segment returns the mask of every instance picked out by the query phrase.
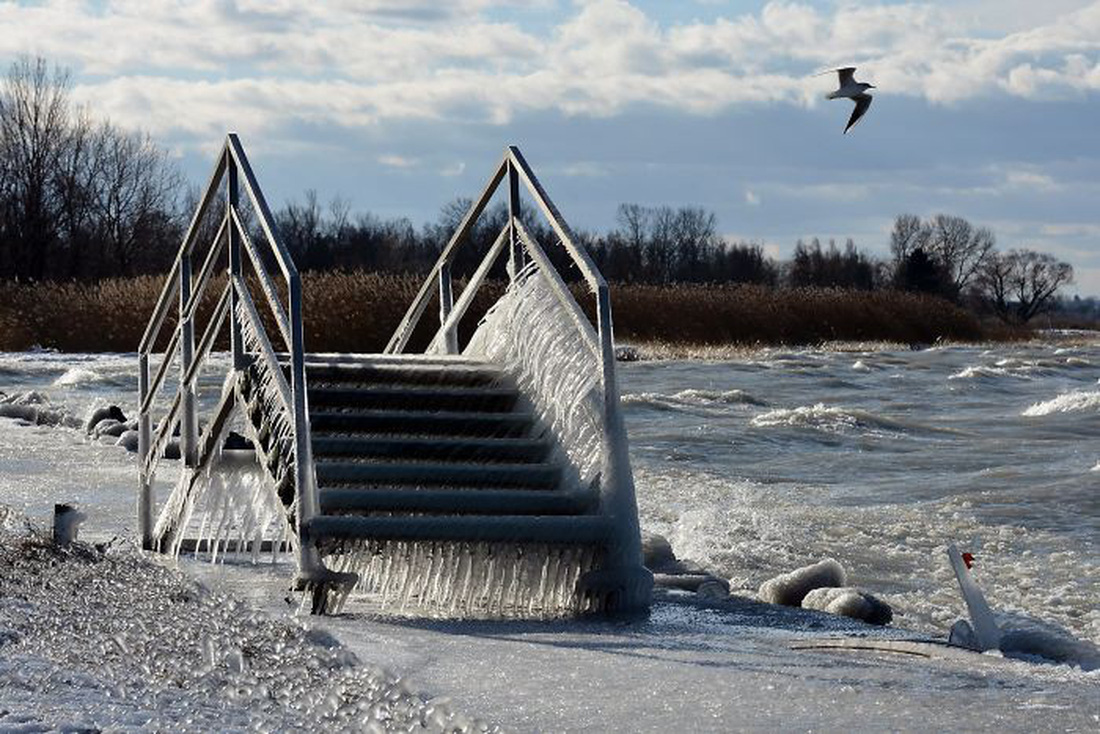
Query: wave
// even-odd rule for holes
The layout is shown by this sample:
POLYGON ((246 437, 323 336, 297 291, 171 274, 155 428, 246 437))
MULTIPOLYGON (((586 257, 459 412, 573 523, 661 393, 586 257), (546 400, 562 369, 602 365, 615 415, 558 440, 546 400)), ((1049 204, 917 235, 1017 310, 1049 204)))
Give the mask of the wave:
POLYGON ((872 430, 905 431, 908 427, 900 422, 879 416, 864 410, 831 406, 818 403, 812 406, 805 406, 789 409, 776 409, 756 416, 749 423, 755 427, 797 427, 812 428, 828 432, 838 432, 850 430, 872 430))
POLYGON ((1024 410, 1021 415, 1031 417, 1044 416, 1059 413, 1079 412, 1100 409, 1100 391, 1073 391, 1068 393, 1064 393, 1050 400, 1036 403, 1024 410))
POLYGON ((701 408, 712 408, 731 405, 767 406, 766 402, 740 389, 722 391, 701 389, 685 389, 672 394, 648 392, 638 393, 629 393, 622 396, 621 401, 624 405, 670 411, 690 410, 701 408))
POLYGON ((99 373, 93 370, 79 367, 75 367, 67 370, 53 382, 53 386, 62 387, 69 387, 103 381, 105 378, 99 373))
POLYGON ((960 371, 949 376, 947 380, 968 380, 1007 377, 1023 380, 1030 379, 1029 375, 1018 372, 1014 372, 1007 366, 997 366, 975 365, 966 367, 960 371))

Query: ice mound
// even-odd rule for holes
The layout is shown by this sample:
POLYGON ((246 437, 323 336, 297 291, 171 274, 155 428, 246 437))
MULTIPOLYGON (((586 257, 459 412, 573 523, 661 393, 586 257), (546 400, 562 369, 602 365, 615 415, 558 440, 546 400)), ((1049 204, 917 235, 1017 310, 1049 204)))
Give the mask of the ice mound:
POLYGON ((29 391, 24 393, 17 393, 10 395, 0 395, 0 418, 10 418, 24 421, 33 425, 58 426, 69 428, 78 428, 82 426, 83 422, 67 413, 62 407, 55 407, 51 404, 48 396, 37 391, 29 391))
POLYGON ((791 409, 777 409, 755 416, 749 423, 755 427, 780 427, 784 426, 812 428, 828 432, 838 432, 848 430, 881 429, 899 431, 905 428, 902 424, 873 414, 865 410, 844 408, 836 406, 827 406, 823 403, 818 403, 812 406, 804 406, 791 409))
POLYGON ((759 587, 758 595, 761 600, 770 603, 788 606, 800 606, 807 594, 816 589, 827 587, 843 587, 846 583, 846 575, 842 566, 833 559, 829 558, 812 565, 800 568, 766 581, 759 587))
POLYGON ((64 550, 37 536, 0 530, 0 574, 6 590, 0 601, 0 730, 285 731, 500 731, 487 723, 454 711, 446 698, 428 700, 412 691, 405 679, 363 663, 325 633, 289 618, 275 618, 251 610, 244 604, 199 585, 176 570, 150 561, 134 550, 119 549, 103 551, 79 542, 64 550))
POLYGON ((1090 642, 1076 638, 1063 631, 1036 627, 1029 628, 1006 629, 1001 639, 1000 650, 1007 657, 1030 659, 1040 662, 1045 661, 1076 666, 1086 671, 1100 670, 1100 649, 1090 642))
POLYGON ((892 610, 890 606, 871 594, 853 587, 824 587, 815 589, 807 593, 802 601, 802 607, 860 620, 871 624, 884 625, 892 621, 892 610))
MULTIPOLYGON (((1001 622, 1001 635, 998 647, 1001 654, 1006 657, 1039 663, 1062 664, 1079 667, 1085 671, 1100 670, 1100 648, 1088 641, 1076 638, 1067 631, 1055 625, 1029 618, 1013 617, 1001 622)), ((968 620, 959 620, 950 628, 949 643, 976 650, 982 649, 968 620)))
POLYGON ((1079 412, 1100 409, 1100 391, 1083 391, 1077 390, 1068 393, 1064 393, 1050 400, 1033 404, 1022 412, 1022 416, 1033 417, 1045 416, 1057 413, 1079 412))

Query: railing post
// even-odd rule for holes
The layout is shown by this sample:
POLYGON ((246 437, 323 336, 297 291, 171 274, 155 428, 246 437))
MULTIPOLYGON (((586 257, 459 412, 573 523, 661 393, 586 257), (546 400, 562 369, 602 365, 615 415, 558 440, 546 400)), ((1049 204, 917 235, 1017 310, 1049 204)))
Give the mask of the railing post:
MULTIPOLYGON (((139 478, 138 517, 143 549, 152 550, 152 533, 153 529, 152 518, 153 497, 152 478, 146 474, 147 459, 150 451, 151 435, 151 419, 148 411, 142 410, 139 415, 138 428, 138 456, 139 478)), ((139 406, 144 406, 149 392, 149 370, 148 353, 142 352, 139 357, 139 406)), ((165 353, 165 359, 169 359, 171 355, 165 353)))
POLYGON ((513 224, 520 216, 519 178, 513 162, 509 160, 508 165, 509 199, 508 198, 509 214, 510 240, 509 258, 507 267, 510 280, 514 279, 524 265, 524 256, 521 242, 513 224))
MULTIPOLYGON (((444 262, 439 269, 440 322, 441 325, 445 325, 453 307, 453 288, 451 270, 449 262, 444 262)), ((444 346, 446 354, 458 354, 457 332, 457 328, 447 330, 444 336, 444 346)))
POLYGON ((192 467, 197 464, 197 447, 198 441, 195 397, 193 385, 187 382, 186 376, 190 370, 194 357, 194 332, 193 315, 188 315, 187 311, 192 293, 192 266, 191 251, 181 252, 180 273, 180 305, 179 314, 180 344, 180 371, 181 419, 180 442, 181 457, 185 466, 192 467))
MULTIPOLYGON (((226 225, 228 237, 230 283, 235 283, 235 278, 242 275, 241 240, 232 215, 238 213, 239 200, 238 165, 231 155, 226 154, 226 225)), ((232 361, 234 370, 244 369, 245 365, 241 328, 238 318, 238 308, 239 296, 235 287, 231 285, 230 322, 232 361)))

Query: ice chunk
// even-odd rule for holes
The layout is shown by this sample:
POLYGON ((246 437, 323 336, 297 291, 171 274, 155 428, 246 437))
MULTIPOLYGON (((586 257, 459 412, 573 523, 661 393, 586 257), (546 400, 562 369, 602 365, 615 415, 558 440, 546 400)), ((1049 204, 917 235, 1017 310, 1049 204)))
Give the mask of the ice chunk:
POLYGON ((825 587, 843 587, 846 582, 846 575, 842 566, 836 561, 830 558, 776 577, 764 582, 758 590, 758 597, 765 602, 789 606, 800 606, 806 595, 812 590, 825 587))
POLYGON ((802 607, 860 620, 871 624, 886 625, 892 620, 892 610, 889 605, 871 594, 854 587, 821 587, 808 592, 802 602, 802 607))

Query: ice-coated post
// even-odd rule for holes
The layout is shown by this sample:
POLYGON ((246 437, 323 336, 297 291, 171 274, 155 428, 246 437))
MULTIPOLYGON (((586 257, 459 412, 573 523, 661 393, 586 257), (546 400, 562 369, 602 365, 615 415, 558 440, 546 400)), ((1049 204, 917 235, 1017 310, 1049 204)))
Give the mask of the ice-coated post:
MULTIPOLYGON (((146 471, 147 459, 150 451, 151 435, 151 420, 148 410, 141 409, 138 424, 138 448, 139 485, 138 508, 139 528, 142 540, 142 548, 148 550, 152 549, 152 509, 153 501, 151 480, 146 471)), ((139 357, 139 406, 144 407, 149 391, 149 371, 148 354, 142 352, 139 357)))
MULTIPOLYGON (((445 262, 440 266, 439 274, 440 318, 440 324, 445 325, 453 307, 453 288, 450 264, 445 262)), ((457 333, 457 327, 446 330, 444 337, 445 354, 458 354, 457 333)))
POLYGON ((509 198, 508 203, 509 207, 510 243, 508 266, 509 279, 513 280, 522 268, 524 264, 522 244, 513 222, 521 216, 521 205, 519 193, 519 178, 513 162, 509 160, 508 165, 509 198))
POLYGON ((54 504, 53 539, 57 546, 66 546, 76 541, 80 524, 86 519, 85 515, 69 504, 54 504))
POLYGON ((187 376, 190 371, 194 356, 194 330, 193 315, 189 313, 192 287, 192 261, 190 252, 182 252, 180 264, 180 306, 179 310, 180 326, 180 365, 181 427, 180 436, 181 456, 185 466, 194 467, 197 462, 197 421, 194 390, 192 385, 187 382, 187 376))
MULTIPOLYGON (((238 212, 239 199, 238 167, 231 155, 226 155, 226 226, 228 237, 230 282, 234 284, 242 273, 241 248, 241 241, 234 217, 238 212)), ((239 370, 245 366, 241 328, 238 318, 239 295, 235 287, 231 286, 230 321, 232 360, 234 369, 239 370)))

